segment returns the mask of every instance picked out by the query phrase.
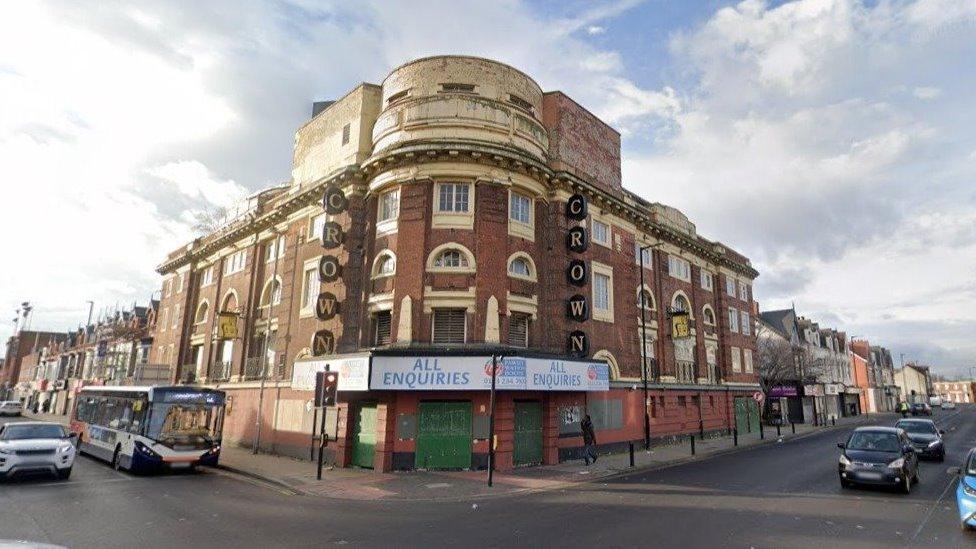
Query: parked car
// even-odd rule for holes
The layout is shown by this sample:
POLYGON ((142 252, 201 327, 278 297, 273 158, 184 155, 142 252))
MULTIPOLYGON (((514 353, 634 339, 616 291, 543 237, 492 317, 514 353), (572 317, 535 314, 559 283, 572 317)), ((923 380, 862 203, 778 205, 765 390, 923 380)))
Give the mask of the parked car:
POLYGON ((18 416, 22 415, 23 410, 22 405, 20 401, 0 401, 0 416, 18 416))
POLYGON ((942 409, 945 410, 952 410, 956 409, 956 405, 955 402, 949 401, 943 401, 942 405, 942 409))
POLYGON ((843 488, 848 488, 854 485, 868 485, 897 487, 905 494, 910 493, 911 485, 918 482, 918 456, 904 430, 891 427, 873 427, 860 427, 854 430, 846 442, 838 443, 838 447, 843 450, 840 456, 838 467, 840 483, 843 488))
POLYGON ((70 477, 75 456, 74 434, 68 434, 62 425, 46 422, 19 422, 0 425, 0 479, 23 473, 49 472, 65 480, 70 477))
POLYGON ((939 396, 930 396, 929 399, 929 405, 933 408, 942 406, 943 402, 942 398, 939 396))
POLYGON ((930 405, 925 403, 912 403, 911 411, 912 416, 925 415, 932 416, 932 409, 930 405))
POLYGON ((896 422, 895 427, 904 430, 920 458, 930 458, 941 462, 945 460, 945 446, 942 437, 946 431, 938 429, 934 422, 929 419, 903 419, 896 422))
POLYGON ((964 531, 976 528, 976 448, 972 448, 964 460, 962 467, 952 467, 948 469, 949 473, 959 476, 956 493, 957 507, 960 519, 960 526, 964 531))

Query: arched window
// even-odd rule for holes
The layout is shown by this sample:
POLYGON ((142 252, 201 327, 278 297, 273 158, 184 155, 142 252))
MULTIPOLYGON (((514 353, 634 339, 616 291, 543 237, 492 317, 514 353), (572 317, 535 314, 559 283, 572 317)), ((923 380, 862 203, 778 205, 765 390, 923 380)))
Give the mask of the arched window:
POLYGON ((691 311, 690 304, 687 298, 681 293, 677 293, 674 297, 672 303, 672 307, 674 311, 687 312, 691 311))
POLYGON ((466 257, 458 250, 454 249, 442 251, 435 259, 434 264, 435 267, 446 267, 450 268, 455 267, 467 267, 468 265, 466 257))
POLYGON ((441 272, 475 272, 476 268, 475 260, 473 255, 467 248, 460 244, 456 243, 446 243, 435 248, 428 257, 426 266, 428 271, 441 272))
POLYGON ((196 324, 200 324, 206 322, 209 309, 209 303, 205 300, 199 304, 195 315, 194 320, 196 324))
POLYGON ((282 293, 280 280, 276 278, 267 282, 262 292, 259 307, 265 307, 272 304, 276 305, 281 302, 281 293, 282 293))
POLYGON ((654 298, 652 292, 646 287, 644 287, 639 289, 637 296, 637 307, 642 307, 647 310, 654 310, 656 307, 654 298))
POLYGON ((716 325, 715 313, 709 305, 705 305, 703 309, 703 320, 704 324, 709 325, 716 325))
POLYGON ((225 296, 221 307, 221 311, 226 312, 236 312, 238 307, 238 301, 237 296, 235 291, 229 290, 225 296))
POLYGON ((537 280, 536 273, 536 269, 532 258, 527 254, 523 252, 516 252, 509 257, 508 262, 508 272, 509 276, 535 281, 537 280))
POLYGON ((609 351, 602 349, 593 355, 593 359, 606 361, 608 366, 608 371, 610 380, 616 380, 620 378, 620 373, 619 366, 614 356, 609 351))
POLYGON ((396 268, 396 256, 391 250, 383 250, 375 257, 372 269, 372 277, 376 278, 388 276, 395 274, 396 268))

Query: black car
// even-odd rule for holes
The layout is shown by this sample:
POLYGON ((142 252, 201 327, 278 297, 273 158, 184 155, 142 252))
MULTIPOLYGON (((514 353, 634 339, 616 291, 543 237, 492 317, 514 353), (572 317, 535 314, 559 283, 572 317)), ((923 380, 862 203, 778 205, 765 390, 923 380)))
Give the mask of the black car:
POLYGON ((843 451, 839 459, 838 469, 841 486, 846 489, 856 484, 861 485, 890 486, 898 488, 906 494, 910 492, 912 484, 918 482, 918 455, 904 430, 890 427, 858 427, 850 436, 847 441, 837 444, 843 451))
POLYGON ((939 430, 933 421, 928 419, 901 419, 894 426, 904 430, 920 458, 930 458, 941 462, 945 460, 945 446, 942 437, 945 431, 939 430))
POLYGON ((925 415, 932 416, 932 409, 930 405, 925 403, 912 403, 911 411, 912 416, 925 415))

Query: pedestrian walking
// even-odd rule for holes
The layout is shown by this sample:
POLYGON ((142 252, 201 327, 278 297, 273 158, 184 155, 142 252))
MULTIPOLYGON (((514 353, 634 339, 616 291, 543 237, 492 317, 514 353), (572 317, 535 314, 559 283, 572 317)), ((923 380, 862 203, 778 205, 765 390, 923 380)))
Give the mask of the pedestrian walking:
POLYGON ((584 460, 587 466, 597 461, 598 456, 595 449, 596 441, 595 433, 590 416, 587 414, 581 422, 581 430, 584 444, 583 451, 584 460))
POLYGON ((903 401, 899 404, 899 411, 904 419, 905 418, 906 418, 908 414, 909 410, 909 406, 907 402, 903 401))

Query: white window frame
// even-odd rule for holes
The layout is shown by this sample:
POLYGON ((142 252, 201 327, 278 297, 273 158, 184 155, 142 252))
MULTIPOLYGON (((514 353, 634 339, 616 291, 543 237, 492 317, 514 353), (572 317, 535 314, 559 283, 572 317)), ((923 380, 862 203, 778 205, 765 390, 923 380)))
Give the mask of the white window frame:
POLYGON ((715 326, 717 322, 717 319, 714 310, 710 305, 707 304, 702 307, 702 321, 704 325, 715 326), (710 323, 708 320, 708 314, 705 312, 711 312, 712 321, 710 323))
POLYGON ((272 305, 278 306, 282 300, 282 284, 281 277, 275 277, 268 280, 264 285, 259 296, 259 309, 269 308, 272 305), (268 302, 265 304, 263 297, 269 291, 269 287, 271 288, 268 302), (277 284, 278 290, 276 299, 274 288, 274 284, 277 284))
POLYGON ((608 222, 601 219, 595 216, 591 216, 591 240, 595 243, 608 248, 612 248, 612 225, 608 222), (597 227, 598 225, 606 228, 605 234, 605 238, 603 239, 597 237, 597 227))
POLYGON ((713 291, 714 287, 714 274, 711 272, 701 268, 700 273, 700 284, 701 288, 707 291, 713 291))
POLYGON ((726 274, 725 278, 726 286, 726 293, 731 297, 737 297, 737 287, 736 280, 732 277, 726 274))
POLYGON ((324 225, 328 220, 328 215, 325 213, 320 213, 309 218, 308 239, 321 239, 324 229, 324 225))
POLYGON ((469 274, 477 272, 477 265, 473 253, 464 246, 458 243, 452 242, 435 247, 428 256, 425 269, 429 272, 452 273, 467 273, 469 274), (468 265, 463 267, 453 267, 435 266, 435 263, 442 253, 451 250, 458 250, 467 261, 468 265))
POLYGON ((743 361, 744 371, 747 373, 751 373, 754 371, 753 356, 751 349, 743 349, 743 361))
POLYGON ((264 249, 265 263, 273 263, 276 259, 284 257, 286 249, 286 242, 285 235, 279 235, 276 237, 271 239, 271 241, 264 244, 264 249))
POLYGON ((521 237, 534 242, 535 220, 535 202, 534 198, 525 193, 510 189, 507 203, 508 231, 510 235, 521 237), (528 222, 514 218, 512 214, 513 204, 516 199, 524 199, 528 201, 527 208, 528 222))
POLYGON ((211 265, 205 269, 201 277, 201 287, 205 287, 213 284, 213 266, 211 265))
POLYGON ((433 186, 433 202, 434 206, 430 225, 434 228, 455 228, 473 230, 476 187, 474 183, 466 181, 438 181, 433 186), (468 196, 467 201, 467 209, 462 211, 453 210, 456 200, 457 192, 460 187, 466 188, 468 196), (452 187, 451 196, 451 210, 442 210, 443 205, 441 199, 442 189, 448 186, 452 187))
POLYGON ((738 373, 742 371, 741 357, 740 348, 732 346, 731 349, 732 371, 738 373))
POLYGON ((592 273, 591 284, 592 319, 612 323, 614 322, 614 300, 613 277, 613 267, 595 261, 591 261, 591 268, 592 273), (603 309, 597 307, 597 286, 596 282, 598 274, 607 278, 607 308, 603 309))
POLYGON ((751 335, 751 328, 750 324, 751 320, 750 315, 748 311, 740 311, 740 330, 743 335, 751 335))
POLYGON ((739 324, 739 317, 738 310, 733 307, 728 307, 728 316, 729 326, 730 332, 735 333, 739 332, 738 322, 739 324))
POLYGON ((506 270, 509 277, 533 282, 537 282, 537 272, 535 264, 531 256, 524 252, 515 252, 508 258, 506 270), (512 266, 515 261, 520 259, 522 260, 527 264, 529 272, 527 275, 512 272, 512 266))
POLYGON ((377 223, 377 227, 376 231, 378 235, 389 234, 397 231, 397 226, 400 210, 401 189, 399 187, 385 191, 377 196, 377 211, 376 215, 377 223), (385 213, 386 200, 392 196, 395 210, 391 215, 386 216, 385 213))
POLYGON ((739 298, 744 301, 749 301, 748 297, 748 285, 742 281, 738 281, 739 298))
POLYGON ((371 279, 375 279, 393 276, 396 274, 397 262, 397 257, 390 249, 383 249, 375 257, 371 269, 371 279), (383 273, 380 269, 383 264, 384 259, 389 258, 393 263, 393 270, 387 273, 383 273))
POLYGON ((643 244, 635 240, 634 247, 634 255, 635 265, 641 266, 641 255, 644 255, 643 267, 646 269, 653 269, 653 258, 652 249, 650 248, 640 249, 647 244, 643 244))
POLYGON ((208 300, 204 299, 198 305, 194 313, 194 325, 198 325, 206 323, 209 316, 210 309, 210 305, 208 300), (200 310, 205 306, 204 314, 201 319, 200 310))
POLYGON ((180 304, 175 304, 173 308, 172 325, 170 326, 174 329, 178 328, 179 324, 180 308, 180 304))
POLYGON ((637 302, 638 310, 640 310, 641 306, 644 305, 644 311, 656 311, 656 300, 653 292, 650 287, 646 286, 638 287, 638 298, 637 302), (642 300, 642 296, 645 292, 648 294, 650 301, 648 304, 646 300, 642 300))
POLYGON ((300 316, 309 316, 314 315, 317 297, 321 289, 321 282, 318 277, 318 268, 319 258, 314 258, 304 262, 302 272, 302 301, 300 305, 300 316), (309 286, 309 273, 311 273, 312 284, 309 286), (308 298, 308 303, 304 302, 308 298))
POLYGON ((678 256, 669 254, 668 259, 668 272, 671 277, 688 282, 691 282, 691 265, 689 261, 678 256))

